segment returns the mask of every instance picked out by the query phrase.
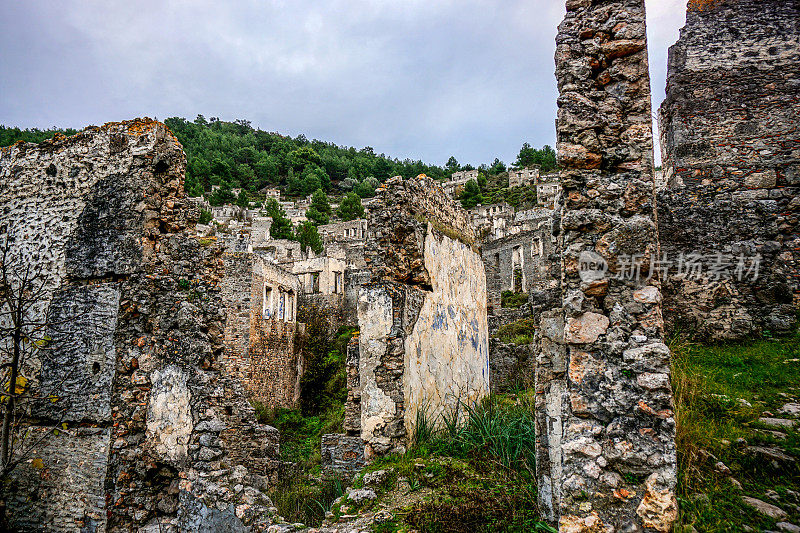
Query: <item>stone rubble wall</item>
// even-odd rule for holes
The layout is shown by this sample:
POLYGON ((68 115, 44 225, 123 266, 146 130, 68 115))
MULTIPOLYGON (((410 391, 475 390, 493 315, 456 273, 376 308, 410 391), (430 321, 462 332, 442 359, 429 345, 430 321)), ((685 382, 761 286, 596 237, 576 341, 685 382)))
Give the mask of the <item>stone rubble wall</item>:
MULTIPOLYGON (((348 399, 347 431, 355 429, 351 414, 360 411, 360 434, 365 443, 366 457, 404 450, 416 424, 418 414, 424 413, 435 423, 443 411, 455 409, 459 401, 470 403, 489 393, 488 335, 485 274, 480 256, 473 250, 475 231, 466 212, 453 202, 434 180, 421 176, 410 180, 393 178, 379 189, 376 205, 370 209, 365 257, 373 280, 361 286, 358 303, 358 319, 360 330, 358 357, 358 395, 348 399)), ((356 358, 348 352, 348 369, 356 358)))
POLYGON ((227 372, 238 379, 249 393, 250 397, 268 407, 294 407, 299 399, 299 382, 302 364, 296 339, 297 328, 296 313, 300 306, 300 283, 296 275, 268 262, 258 254, 226 252, 224 256, 225 266, 225 276, 222 285, 222 292, 227 312, 225 335, 226 348, 222 362, 227 372), (292 315, 289 320, 279 318, 277 311, 270 316, 264 316, 265 287, 272 288, 274 298, 280 297, 279 292, 292 295, 292 310, 287 302, 284 312, 292 315))
POLYGON ((219 288, 225 272, 220 248, 201 245, 193 235, 199 210, 184 197, 183 178, 186 162, 181 146, 163 124, 145 119, 89 128, 69 138, 59 137, 37 145, 20 143, 0 151, 0 203, 6 207, 0 220, 0 239, 12 241, 12 251, 50 275, 50 296, 35 311, 54 318, 75 316, 51 334, 52 364, 33 360, 23 371, 30 376, 35 393, 59 395, 58 401, 32 406, 38 421, 34 432, 51 433, 36 449, 42 464, 33 461, 16 470, 8 487, 8 515, 13 526, 29 531, 195 531, 206 518, 230 530, 264 531, 271 522, 271 503, 263 492, 277 470, 278 432, 257 423, 240 382, 231 378, 219 364, 224 350, 225 310, 219 288), (36 501, 36 515, 31 516, 30 501, 36 501), (64 381, 63 390, 46 390, 64 381))
POLYGON ((556 72, 560 96, 558 100, 557 145, 564 199, 561 221, 563 310, 544 313, 540 329, 542 349, 537 357, 538 443, 537 462, 540 504, 546 516, 558 520, 561 531, 669 531, 677 518, 675 424, 669 380, 669 350, 664 346, 658 279, 633 281, 617 278, 622 266, 620 254, 646 254, 659 250, 654 216, 651 117, 644 1, 640 0, 566 0, 567 13, 557 35, 556 72), (606 262, 609 269, 581 269, 582 255, 584 264, 606 262))
POLYGON ((701 276, 678 275, 677 265, 664 285, 664 309, 668 326, 711 340, 735 339, 760 334, 765 330, 785 333, 793 328, 800 297, 800 235, 798 231, 800 180, 800 73, 797 66, 800 49, 800 4, 781 0, 718 0, 711 2, 689 2, 686 24, 669 53, 667 97, 660 110, 663 163, 668 187, 659 194, 659 229, 662 251, 673 262, 682 254, 698 253, 704 256, 705 273, 701 276), (758 279, 733 274, 741 256, 746 257, 748 268, 756 254, 761 256, 758 279), (717 276, 710 269, 719 253, 724 257, 724 275, 717 276))
POLYGON ((321 466, 322 476, 328 478, 338 478, 349 481, 367 464, 364 455, 364 444, 360 437, 341 434, 326 434, 321 436, 321 466))

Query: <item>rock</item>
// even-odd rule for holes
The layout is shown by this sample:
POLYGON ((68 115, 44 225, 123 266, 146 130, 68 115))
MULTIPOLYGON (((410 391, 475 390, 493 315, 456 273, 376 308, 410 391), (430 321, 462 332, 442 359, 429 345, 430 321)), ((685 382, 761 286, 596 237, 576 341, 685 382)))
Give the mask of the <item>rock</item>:
POLYGON ((722 461, 718 461, 715 465, 714 470, 724 475, 730 475, 731 471, 722 461))
POLYGON ((779 413, 784 414, 791 416, 800 416, 800 403, 787 403, 781 407, 778 411, 779 413))
POLYGON ((633 293, 634 300, 639 303, 652 304, 660 303, 661 299, 661 294, 657 287, 651 286, 647 286, 633 293))
POLYGON ((378 497, 374 490, 370 489, 351 489, 347 495, 349 501, 355 505, 359 505, 364 502, 374 500, 378 497))
POLYGON ((742 484, 736 479, 732 477, 727 478, 731 484, 737 489, 741 491, 743 488, 742 484))
POLYGON ((775 525, 780 531, 784 531, 790 533, 800 533, 800 526, 791 523, 785 522, 780 522, 775 525))
POLYGON ((770 427, 779 428, 791 428, 795 426, 796 422, 792 420, 766 417, 763 417, 758 419, 759 422, 770 427))
POLYGON ((654 529, 662 533, 668 533, 672 528, 678 517, 678 503, 674 493, 670 490, 659 490, 656 486, 659 477, 656 472, 648 477, 645 483, 645 493, 640 504, 637 508, 636 513, 641 517, 643 526, 654 529))
POLYGON ((748 446, 746 450, 747 453, 758 456, 764 460, 771 461, 776 461, 780 463, 795 463, 796 459, 793 457, 786 454, 785 451, 779 448, 774 448, 759 446, 748 446))
POLYGON ((779 519, 784 518, 788 515, 785 511, 778 507, 758 499, 746 496, 742 496, 742 501, 753 508, 760 513, 774 519, 779 519))
POLYGON ((779 501, 781 499, 780 498, 779 494, 775 491, 771 489, 765 491, 765 496, 775 501, 779 501))
POLYGON ((572 318, 567 321, 565 332, 566 342, 573 344, 587 344, 595 342, 601 335, 605 334, 609 326, 609 318, 604 315, 588 312, 576 318, 572 318))
POLYGON ((393 469, 388 470, 379 470, 365 474, 363 480, 364 486, 369 486, 374 487, 378 486, 382 484, 387 480, 389 476, 393 469))

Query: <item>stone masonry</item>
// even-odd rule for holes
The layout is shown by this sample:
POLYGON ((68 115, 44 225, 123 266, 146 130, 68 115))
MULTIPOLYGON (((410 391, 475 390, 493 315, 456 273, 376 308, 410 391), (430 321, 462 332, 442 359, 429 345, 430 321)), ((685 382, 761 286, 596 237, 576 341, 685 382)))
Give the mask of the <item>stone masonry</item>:
POLYGON ((146 119, 89 128, 69 138, 61 137, 36 145, 19 143, 0 151, 0 240, 11 243, 12 252, 48 275, 50 290, 35 312, 49 314, 59 326, 52 333, 48 360, 33 361, 24 369, 36 394, 57 396, 55 401, 32 406, 30 432, 44 437, 31 452, 35 459, 17 467, 7 488, 7 510, 12 527, 22 531, 90 532, 167 531, 263 531, 271 523, 271 503, 263 492, 276 470, 279 435, 275 429, 258 424, 240 383, 220 366, 226 317, 219 284, 224 275, 222 251, 215 246, 204 246, 192 235, 200 211, 188 201, 182 189, 186 160, 179 143, 163 124, 146 119))
POLYGON ((667 187, 659 196, 659 229, 662 251, 668 260, 677 261, 682 255, 695 267, 674 268, 664 285, 664 311, 668 325, 711 340, 742 338, 765 331, 786 332, 793 329, 800 292, 800 234, 797 227, 800 210, 800 71, 800 2, 781 0, 690 0, 686 24, 669 55, 667 97, 660 110, 663 159, 667 187))
POLYGON ((227 318, 225 330, 225 350, 222 363, 227 372, 238 378, 253 399, 269 407, 294 407, 299 399, 299 381, 301 373, 301 361, 295 340, 297 329, 297 312, 300 293, 300 283, 297 277, 281 268, 268 262, 261 255, 250 253, 229 252, 224 254, 226 272, 222 285, 222 292, 227 310, 227 318))
POLYGON ((677 518, 675 428, 669 374, 669 351, 663 342, 659 281, 621 277, 621 254, 657 254, 658 240, 654 219, 651 117, 644 0, 566 0, 567 13, 557 36, 556 73, 560 95, 558 102, 557 145, 564 199, 561 221, 563 309, 544 313, 541 323, 541 350, 538 355, 536 383, 538 420, 537 463, 541 511, 559 523, 560 532, 669 531, 677 518))
MULTIPOLYGON (((367 459, 389 452, 404 450, 414 430, 418 414, 425 414, 435 423, 443 412, 456 409, 458 402, 472 403, 489 393, 488 337, 485 275, 481 258, 472 248, 475 242, 475 232, 467 212, 450 199, 441 187, 424 175, 414 179, 393 178, 379 189, 377 205, 370 211, 365 260, 372 274, 372 281, 362 286, 358 303, 358 319, 360 330, 358 362, 358 394, 349 396, 346 426, 351 429, 355 399, 360 403, 360 431, 367 459)), ((348 366, 357 358, 348 352, 348 366)))

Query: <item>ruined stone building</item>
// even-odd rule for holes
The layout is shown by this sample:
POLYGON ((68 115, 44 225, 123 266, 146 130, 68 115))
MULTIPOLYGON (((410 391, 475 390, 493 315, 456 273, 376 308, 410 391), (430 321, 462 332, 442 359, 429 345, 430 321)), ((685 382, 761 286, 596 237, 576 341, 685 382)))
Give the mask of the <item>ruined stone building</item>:
POLYGON ((225 253, 223 257, 225 265, 225 276, 222 282, 222 294, 227 313, 224 335, 226 348, 221 363, 228 372, 239 379, 251 398, 269 407, 294 407, 299 399, 300 390, 299 381, 302 374, 302 360, 296 348, 297 314, 303 287, 297 276, 268 261, 261 255, 254 253, 225 253))
POLYGON ((348 397, 346 425, 350 431, 357 431, 364 443, 366 458, 405 449, 413 432, 418 414, 423 410, 432 421, 438 420, 441 413, 455 408, 458 401, 474 402, 489 393, 488 335, 486 309, 486 282, 481 258, 474 250, 476 235, 467 212, 449 198, 433 180, 421 175, 415 179, 392 178, 378 190, 377 205, 370 211, 365 257, 372 279, 361 287, 358 302, 358 320, 360 331, 357 351, 348 352, 348 383, 355 388, 348 397))
POLYGON ((472 170, 466 171, 453 172, 450 179, 440 184, 449 196, 455 199, 459 197, 464 187, 469 180, 478 180, 479 170, 472 170))
POLYGON ((242 383, 221 364, 225 351, 226 308, 220 286, 226 272, 221 249, 213 244, 203 247, 193 233, 199 210, 185 198, 182 184, 186 160, 180 145, 163 124, 146 119, 89 128, 69 138, 60 137, 37 145, 20 143, 0 150, 0 241, 11 244, 11 252, 46 275, 48 292, 35 311, 53 319, 49 357, 28 362, 24 369, 36 395, 55 396, 55 401, 33 402, 27 411, 32 461, 24 461, 13 473, 5 495, 11 525, 23 531, 74 532, 176 531, 264 529, 271 523, 271 503, 262 491, 277 473, 278 431, 257 423, 242 383))
POLYGON ((798 216, 800 209, 800 158, 798 125, 800 121, 800 4, 781 0, 693 1, 689 2, 686 24, 669 54, 667 97, 659 112, 666 188, 659 196, 659 228, 662 251, 672 269, 664 286, 665 314, 669 324, 711 339, 738 338, 766 331, 785 332, 793 328, 800 287, 798 216))
POLYGON ((535 186, 539 178, 539 167, 531 167, 533 168, 509 169, 508 172, 509 187, 517 187, 533 185, 535 186))
POLYGON ((553 213, 549 210, 539 210, 536 217, 528 218, 518 226, 519 231, 508 232, 482 243, 481 252, 486 271, 488 303, 491 314, 499 314, 501 310, 501 295, 505 291, 529 294, 536 291, 550 289, 558 285, 558 260, 556 244, 552 231, 553 213))

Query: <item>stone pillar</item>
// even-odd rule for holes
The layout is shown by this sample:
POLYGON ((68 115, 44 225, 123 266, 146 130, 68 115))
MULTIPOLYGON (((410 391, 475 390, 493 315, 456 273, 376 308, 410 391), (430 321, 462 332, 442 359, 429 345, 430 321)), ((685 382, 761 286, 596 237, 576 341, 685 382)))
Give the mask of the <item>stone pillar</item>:
POLYGON ((663 342, 660 283, 650 272, 650 258, 659 256, 654 210, 651 119, 644 0, 567 0, 567 13, 557 36, 556 71, 559 88, 557 138, 564 202, 561 225, 563 325, 561 315, 545 316, 541 334, 544 340, 540 360, 550 379, 541 374, 536 389, 545 396, 545 435, 540 436, 548 456, 539 473, 545 510, 550 508, 562 531, 669 531, 678 514, 674 490, 676 479, 675 429, 669 374, 669 351, 663 342), (640 266, 641 276, 627 263, 635 256, 640 266))

